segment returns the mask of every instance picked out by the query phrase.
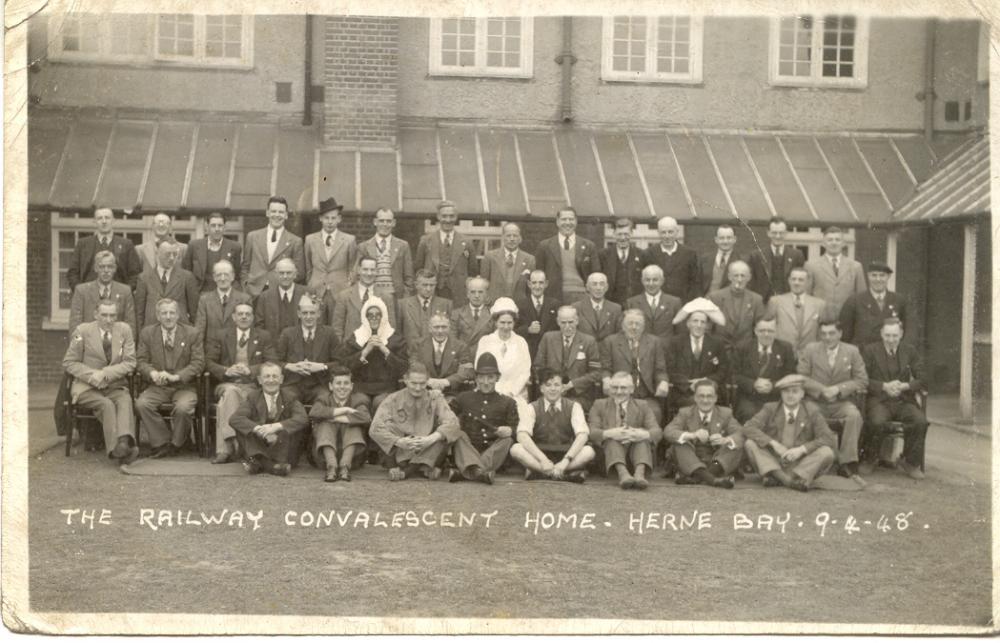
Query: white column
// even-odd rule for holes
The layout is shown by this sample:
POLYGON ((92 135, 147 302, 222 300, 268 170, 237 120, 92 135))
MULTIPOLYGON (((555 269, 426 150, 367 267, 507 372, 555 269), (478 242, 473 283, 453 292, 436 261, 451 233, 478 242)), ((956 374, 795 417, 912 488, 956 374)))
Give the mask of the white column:
POLYGON ((892 230, 887 233, 887 247, 886 264, 894 271, 889 277, 887 286, 890 291, 896 291, 896 282, 895 275, 897 260, 897 249, 899 234, 897 230, 892 230))
POLYGON ((976 260, 976 241, 977 231, 976 224, 965 224, 964 231, 964 256, 962 291, 961 337, 960 370, 960 394, 959 403, 961 420, 966 421, 971 421, 973 417, 972 392, 973 382, 974 320, 974 303, 976 276, 975 268, 976 260))

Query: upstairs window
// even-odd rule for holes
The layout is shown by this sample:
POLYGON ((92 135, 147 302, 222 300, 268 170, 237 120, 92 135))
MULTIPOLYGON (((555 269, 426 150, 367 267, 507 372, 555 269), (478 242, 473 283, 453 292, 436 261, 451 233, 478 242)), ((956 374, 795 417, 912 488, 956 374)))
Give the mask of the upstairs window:
POLYGON ((702 18, 687 16, 618 16, 604 18, 602 40, 602 79, 620 81, 697 83, 702 81, 702 18))
POLYGON ((434 75, 485 76, 528 78, 532 76, 533 18, 445 18, 430 20, 430 35, 429 72, 434 75))
POLYGON ((156 58, 160 60, 192 63, 202 65, 247 67, 251 66, 249 38, 251 24, 249 16, 227 15, 217 15, 197 16, 189 14, 159 14, 156 21, 156 58))
POLYGON ((835 15, 819 16, 803 15, 776 19, 772 24, 770 82, 774 85, 862 88, 867 85, 868 20, 848 15, 835 15))

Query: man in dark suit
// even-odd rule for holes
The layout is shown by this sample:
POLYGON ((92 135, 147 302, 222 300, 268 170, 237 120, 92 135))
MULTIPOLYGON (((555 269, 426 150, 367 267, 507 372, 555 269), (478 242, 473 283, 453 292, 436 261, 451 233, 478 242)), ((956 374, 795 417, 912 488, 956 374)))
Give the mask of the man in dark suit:
POLYGON ((737 348, 734 354, 733 373, 739 393, 734 411, 739 422, 745 422, 755 415, 765 403, 778 401, 780 396, 774 384, 785 376, 796 372, 797 364, 793 346, 787 342, 776 339, 776 321, 773 316, 765 316, 758 320, 754 327, 755 338, 749 340, 737 348))
POLYGON ((787 223, 780 217, 772 217, 768 225, 768 235, 770 242, 751 253, 749 260, 752 274, 752 278, 748 288, 761 295, 766 304, 772 295, 789 292, 788 281, 792 268, 804 266, 805 259, 801 251, 791 246, 786 245, 787 223))
POLYGON ((647 248, 642 253, 642 266, 656 265, 660 267, 664 275, 663 292, 675 296, 685 303, 698 296, 700 288, 700 273, 696 251, 678 243, 677 239, 680 231, 676 220, 671 217, 664 217, 658 220, 657 226, 661 239, 661 243, 647 248))
POLYGON ((609 395, 611 375, 615 372, 625 372, 632 375, 634 387, 633 398, 646 402, 655 415, 658 425, 662 423, 663 418, 661 399, 666 398, 669 392, 668 377, 664 355, 658 338, 644 332, 645 322, 643 314, 635 308, 625 311, 622 322, 622 330, 608 337, 600 343, 600 348, 603 376, 603 393, 609 395))
POLYGON ((230 419, 230 423, 236 433, 241 449, 246 455, 243 465, 249 474, 269 473, 278 476, 287 476, 297 460, 301 445, 302 432, 310 422, 301 403, 282 385, 283 379, 281 366, 268 362, 260 367, 258 378, 261 390, 251 392, 230 419))
POLYGON ((668 408, 672 411, 693 403, 693 384, 704 378, 712 379, 719 385, 725 384, 728 377, 728 367, 723 342, 716 337, 706 334, 708 323, 708 313, 698 310, 686 314, 686 325, 689 333, 674 336, 666 353, 667 364, 670 386, 670 393, 668 397, 668 408))
POLYGON ((622 309, 619 305, 606 299, 605 295, 608 286, 607 277, 602 273, 596 272, 587 277, 586 285, 588 297, 573 304, 578 313, 579 325, 580 332, 591 336, 599 343, 620 329, 622 309))
POLYGON ((213 283, 217 286, 214 290, 203 292, 200 297, 195 322, 195 327, 206 343, 215 336, 225 327, 231 327, 234 322, 234 313, 236 305, 242 303, 251 305, 251 297, 246 293, 236 290, 233 286, 235 277, 233 265, 227 260, 221 260, 214 265, 213 283))
POLYGON ((400 322, 400 330, 408 347, 417 346, 427 335, 430 317, 434 314, 442 313, 450 317, 452 309, 452 301, 435 295, 437 283, 437 278, 435 274, 425 269, 417 270, 416 281, 416 295, 402 299, 399 303, 398 317, 400 322))
POLYGON ((157 265, 141 274, 135 294, 135 306, 138 326, 140 330, 148 325, 157 323, 157 302, 165 297, 176 302, 180 323, 191 324, 198 305, 199 293, 196 281, 192 274, 177 265, 178 247, 173 241, 167 240, 161 243, 157 250, 157 265))
POLYGON ((194 381, 203 372, 204 362, 203 340, 193 327, 178 323, 178 304, 172 300, 162 298, 155 306, 158 323, 142 328, 137 353, 138 370, 143 379, 151 383, 141 394, 134 404, 153 449, 151 458, 173 457, 185 443, 190 432, 198 399, 194 381), (170 429, 158 411, 159 405, 173 403, 170 429))
POLYGON ((718 397, 718 386, 713 380, 703 379, 694 384, 694 405, 682 408, 664 429, 664 438, 672 444, 673 457, 677 462, 678 472, 675 480, 676 484, 703 484, 719 488, 731 489, 735 485, 731 475, 739 467, 744 449, 744 440, 740 424, 734 419, 730 409, 716 404, 718 397))
POLYGON ((522 238, 519 226, 514 223, 505 223, 501 229, 503 246, 486 252, 481 261, 479 274, 490 282, 485 301, 491 303, 502 297, 513 298, 524 297, 527 291, 526 285, 528 278, 536 263, 535 256, 520 249, 522 238))
POLYGON ((656 265, 649 265, 642 269, 642 280, 644 292, 627 299, 626 309, 633 308, 641 311, 645 319, 645 331, 661 339, 662 347, 666 348, 675 332, 673 322, 674 317, 678 314, 683 304, 679 298, 663 292, 662 287, 664 278, 662 269, 656 265))
POLYGON ((462 390, 474 377, 473 361, 474 349, 451 333, 452 323, 448 316, 443 314, 433 314, 429 322, 429 334, 422 342, 410 350, 411 357, 424 364, 429 372, 428 388, 440 391, 450 397, 462 390))
POLYGON ((253 310, 249 302, 240 302, 232 306, 232 324, 219 330, 208 338, 205 351, 208 371, 216 383, 214 394, 218 402, 216 413, 215 442, 216 454, 211 463, 220 464, 232 461, 236 456, 236 435, 230 424, 231 417, 252 391, 257 390, 257 378, 261 363, 278 360, 270 335, 264 330, 255 328, 253 310))
MULTIPOLYGON (((329 290, 324 297, 324 305, 327 325, 332 327, 338 343, 341 343, 362 325, 361 312, 362 306, 371 297, 376 296, 376 278, 377 274, 376 259, 364 256, 358 263, 357 272, 358 282, 331 297, 329 290)), ((398 329, 397 304, 392 295, 387 293, 383 299, 386 306, 390 325, 393 329, 398 329)))
POLYGON ((926 392, 923 361, 919 352, 911 343, 901 344, 903 333, 902 323, 895 319, 885 319, 881 328, 881 340, 867 345, 862 351, 868 377, 868 392, 865 407, 867 421, 862 438, 863 449, 861 471, 868 474, 874 467, 874 462, 878 457, 888 421, 901 421, 905 428, 903 453, 899 465, 911 478, 923 480, 924 444, 928 423, 924 413, 917 404, 916 393, 926 392))
POLYGON ((640 294, 643 290, 641 273, 642 269, 640 251, 631 244, 632 233, 634 225, 631 219, 623 217, 615 220, 615 245, 603 249, 599 252, 600 262, 608 281, 607 299, 624 307, 626 302, 630 297, 640 294))
POLYGON ((437 207, 438 229, 422 236, 418 244, 414 260, 415 270, 426 269, 437 276, 436 296, 451 300, 455 306, 462 306, 466 301, 466 281, 469 276, 478 276, 478 261, 473 243, 461 233, 455 230, 458 217, 456 206, 450 201, 440 201, 437 207))
POLYGON ((117 320, 128 324, 132 329, 134 338, 137 331, 133 295, 128 285, 113 280, 117 271, 115 255, 110 251, 101 249, 94 256, 94 271, 97 275, 94 280, 78 284, 72 293, 68 331, 71 336, 76 327, 90 319, 98 304, 107 301, 115 302, 118 312, 117 320))
POLYGON ((282 390, 305 404, 310 404, 326 390, 329 369, 337 362, 335 355, 337 344, 331 328, 319 324, 320 308, 310 295, 305 295, 300 300, 298 306, 298 316, 300 323, 284 329, 279 337, 277 349, 277 356, 286 374, 282 390))
POLYGON ((714 240, 717 247, 715 251, 699 256, 700 295, 706 295, 711 292, 725 288, 729 285, 729 279, 728 270, 731 263, 742 258, 734 251, 736 238, 734 229, 728 225, 720 225, 717 230, 714 240))
POLYGON ((539 242, 536 254, 536 268, 544 272, 548 280, 546 295, 559 300, 565 304, 571 304, 586 297, 585 281, 590 274, 601 270, 600 258, 595 245, 590 240, 581 238, 576 234, 577 222, 576 211, 571 207, 563 207, 557 214, 556 222, 559 234, 539 242))
POLYGON ((529 294, 515 297, 514 301, 518 308, 518 320, 515 332, 526 339, 532 357, 537 354, 539 344, 544 334, 558 329, 557 312, 561 304, 560 299, 545 294, 548 283, 544 272, 536 269, 530 273, 528 282, 529 294))
POLYGON ((183 256, 182 267, 191 272, 194 276, 201 292, 207 292, 214 289, 213 270, 218 261, 227 260, 233 268, 235 283, 239 284, 240 276, 239 271, 242 261, 242 249, 240 244, 224 236, 226 220, 222 213, 214 212, 206 218, 207 237, 192 240, 183 256))
POLYGON ((255 307, 255 325, 269 333, 272 338, 278 338, 284 329, 296 325, 298 320, 298 305, 302 297, 308 294, 308 288, 295 282, 297 275, 297 269, 292 259, 284 258, 275 263, 276 282, 273 287, 267 289, 257 297, 255 307))
POLYGON ((249 232, 246 236, 246 246, 243 254, 240 272, 243 282, 243 290, 256 298, 260 293, 276 284, 277 278, 275 272, 279 259, 288 258, 294 262, 298 279, 304 279, 306 272, 302 239, 285 228, 285 223, 289 214, 287 202, 284 197, 273 196, 268 199, 266 214, 269 223, 265 228, 249 232))
POLYGON ((862 347, 879 341, 883 320, 894 318, 899 320, 905 329, 907 324, 907 303, 904 297, 887 289, 888 280, 893 271, 885 262, 875 261, 870 264, 867 272, 869 289, 849 296, 841 309, 839 316, 843 330, 843 341, 862 347))
POLYGON ((599 347, 595 339, 591 336, 578 332, 578 313, 575 307, 564 305, 558 309, 557 318, 560 330, 547 332, 542 338, 532 364, 532 369, 536 376, 543 369, 548 369, 560 374, 563 379, 563 395, 579 402, 586 412, 592 404, 596 393, 595 385, 601 381, 601 364, 599 347))
POLYGON ((133 290, 136 286, 137 280, 142 271, 142 264, 132 242, 123 236, 113 235, 114 215, 110 208, 100 207, 95 209, 93 218, 96 229, 95 234, 81 238, 75 246, 66 275, 67 282, 71 292, 81 283, 89 282, 96 278, 94 258, 97 253, 104 250, 112 252, 116 262, 116 270, 114 280, 127 285, 133 290))
POLYGON ((459 306, 456 302, 451 314, 452 326, 458 339, 475 350, 480 338, 493 331, 490 311, 486 304, 486 298, 489 282, 482 278, 476 277, 468 280, 466 284, 466 304, 459 306))

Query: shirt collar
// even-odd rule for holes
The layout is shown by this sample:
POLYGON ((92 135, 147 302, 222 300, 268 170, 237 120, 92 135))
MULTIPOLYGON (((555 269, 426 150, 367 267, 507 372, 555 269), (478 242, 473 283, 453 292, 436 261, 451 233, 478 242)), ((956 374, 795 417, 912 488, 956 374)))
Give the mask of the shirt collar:
POLYGON ((575 245, 575 232, 567 237, 563 233, 559 232, 560 242, 561 246, 565 245, 565 240, 568 239, 571 246, 575 245))
POLYGON ((661 250, 666 254, 671 255, 678 250, 679 245, 676 241, 672 247, 672 248, 668 249, 664 247, 662 243, 660 245, 661 250))
POLYGON ((217 294, 220 299, 220 301, 223 296, 231 296, 233 291, 232 286, 228 291, 224 292, 220 290, 217 287, 217 294))
POLYGON ((314 337, 318 327, 312 329, 308 329, 300 324, 300 328, 304 337, 306 337, 310 332, 314 337))
POLYGON ((442 230, 439 232, 439 236, 442 243, 446 243, 449 237, 453 240, 454 231, 450 232, 446 232, 442 230))
POLYGON ((555 402, 551 402, 543 397, 544 406, 544 410, 547 412, 555 407, 558 410, 561 405, 562 398, 561 398, 555 402))
POLYGON ((712 417, 712 411, 704 412, 699 409, 698 411, 700 419, 705 422, 709 422, 712 417))
POLYGON ((331 238, 332 237, 335 241, 337 234, 338 230, 334 230, 333 232, 329 232, 323 231, 324 238, 324 242, 327 238, 331 238))
POLYGON ((293 286, 292 286, 287 289, 283 288, 279 285, 278 287, 279 293, 279 295, 292 294, 294 290, 294 283, 293 286))
POLYGON ((439 340, 435 338, 432 337, 432 340, 436 346, 443 348, 446 344, 448 338, 442 339, 444 340, 439 340))
POLYGON ((797 416, 797 412, 799 407, 797 407, 793 410, 788 407, 784 405, 783 406, 784 414, 786 418, 787 418, 789 414, 794 415, 792 416, 797 416))
POLYGON ((223 239, 220 238, 218 242, 213 241, 210 237, 207 237, 207 244, 210 249, 216 250, 222 247, 223 239))
POLYGON ((373 286, 367 286, 359 282, 358 285, 358 293, 360 297, 363 297, 366 290, 370 289, 373 286))

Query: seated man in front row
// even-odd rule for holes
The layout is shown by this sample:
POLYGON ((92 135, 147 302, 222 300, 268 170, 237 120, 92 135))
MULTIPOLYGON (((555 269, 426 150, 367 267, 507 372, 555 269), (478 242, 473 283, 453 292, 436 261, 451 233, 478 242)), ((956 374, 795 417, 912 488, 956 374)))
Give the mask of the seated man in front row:
POLYGON ((559 372, 544 368, 539 374, 542 397, 523 408, 525 417, 521 418, 517 431, 517 443, 510 448, 510 456, 525 467, 525 480, 544 478, 580 483, 585 481, 586 467, 596 456, 594 449, 588 443, 590 432, 581 404, 563 397, 563 380, 559 372))
POLYGON ((645 402, 631 399, 634 387, 631 375, 625 372, 617 372, 610 378, 610 397, 596 401, 590 410, 589 421, 592 442, 602 447, 607 471, 615 470, 621 488, 644 490, 649 486, 645 474, 652 469, 653 448, 662 435, 662 430, 657 424, 652 411, 645 402), (629 469, 629 462, 632 466, 632 473, 629 469))
POLYGON ((309 421, 303 406, 292 394, 282 388, 283 374, 280 366, 270 361, 260 366, 258 379, 261 389, 250 393, 230 419, 230 425, 236 433, 241 449, 246 456, 243 465, 249 474, 269 473, 278 476, 287 476, 297 458, 301 445, 302 431, 308 426, 309 421))
POLYGON ((336 365, 330 370, 329 392, 318 396, 309 412, 309 416, 313 422, 314 450, 314 462, 317 466, 325 465, 326 474, 324 478, 325 482, 351 481, 350 469, 356 452, 364 453, 366 444, 364 432, 371 421, 370 402, 365 394, 353 392, 352 372, 344 366, 336 365))
POLYGON ((823 415, 815 404, 803 401, 806 377, 792 373, 774 384, 781 394, 781 402, 769 402, 744 425, 745 451, 753 467, 761 476, 765 487, 785 486, 804 492, 808 491, 813 480, 831 467, 835 459, 836 436, 829 428, 823 415))
POLYGON ((672 449, 679 471, 675 480, 677 484, 704 484, 715 487, 730 489, 735 485, 731 475, 737 468, 742 458, 744 441, 740 426, 728 408, 716 406, 718 385, 712 380, 704 379, 694 384, 694 405, 682 408, 664 429, 664 437, 673 444, 672 449))

